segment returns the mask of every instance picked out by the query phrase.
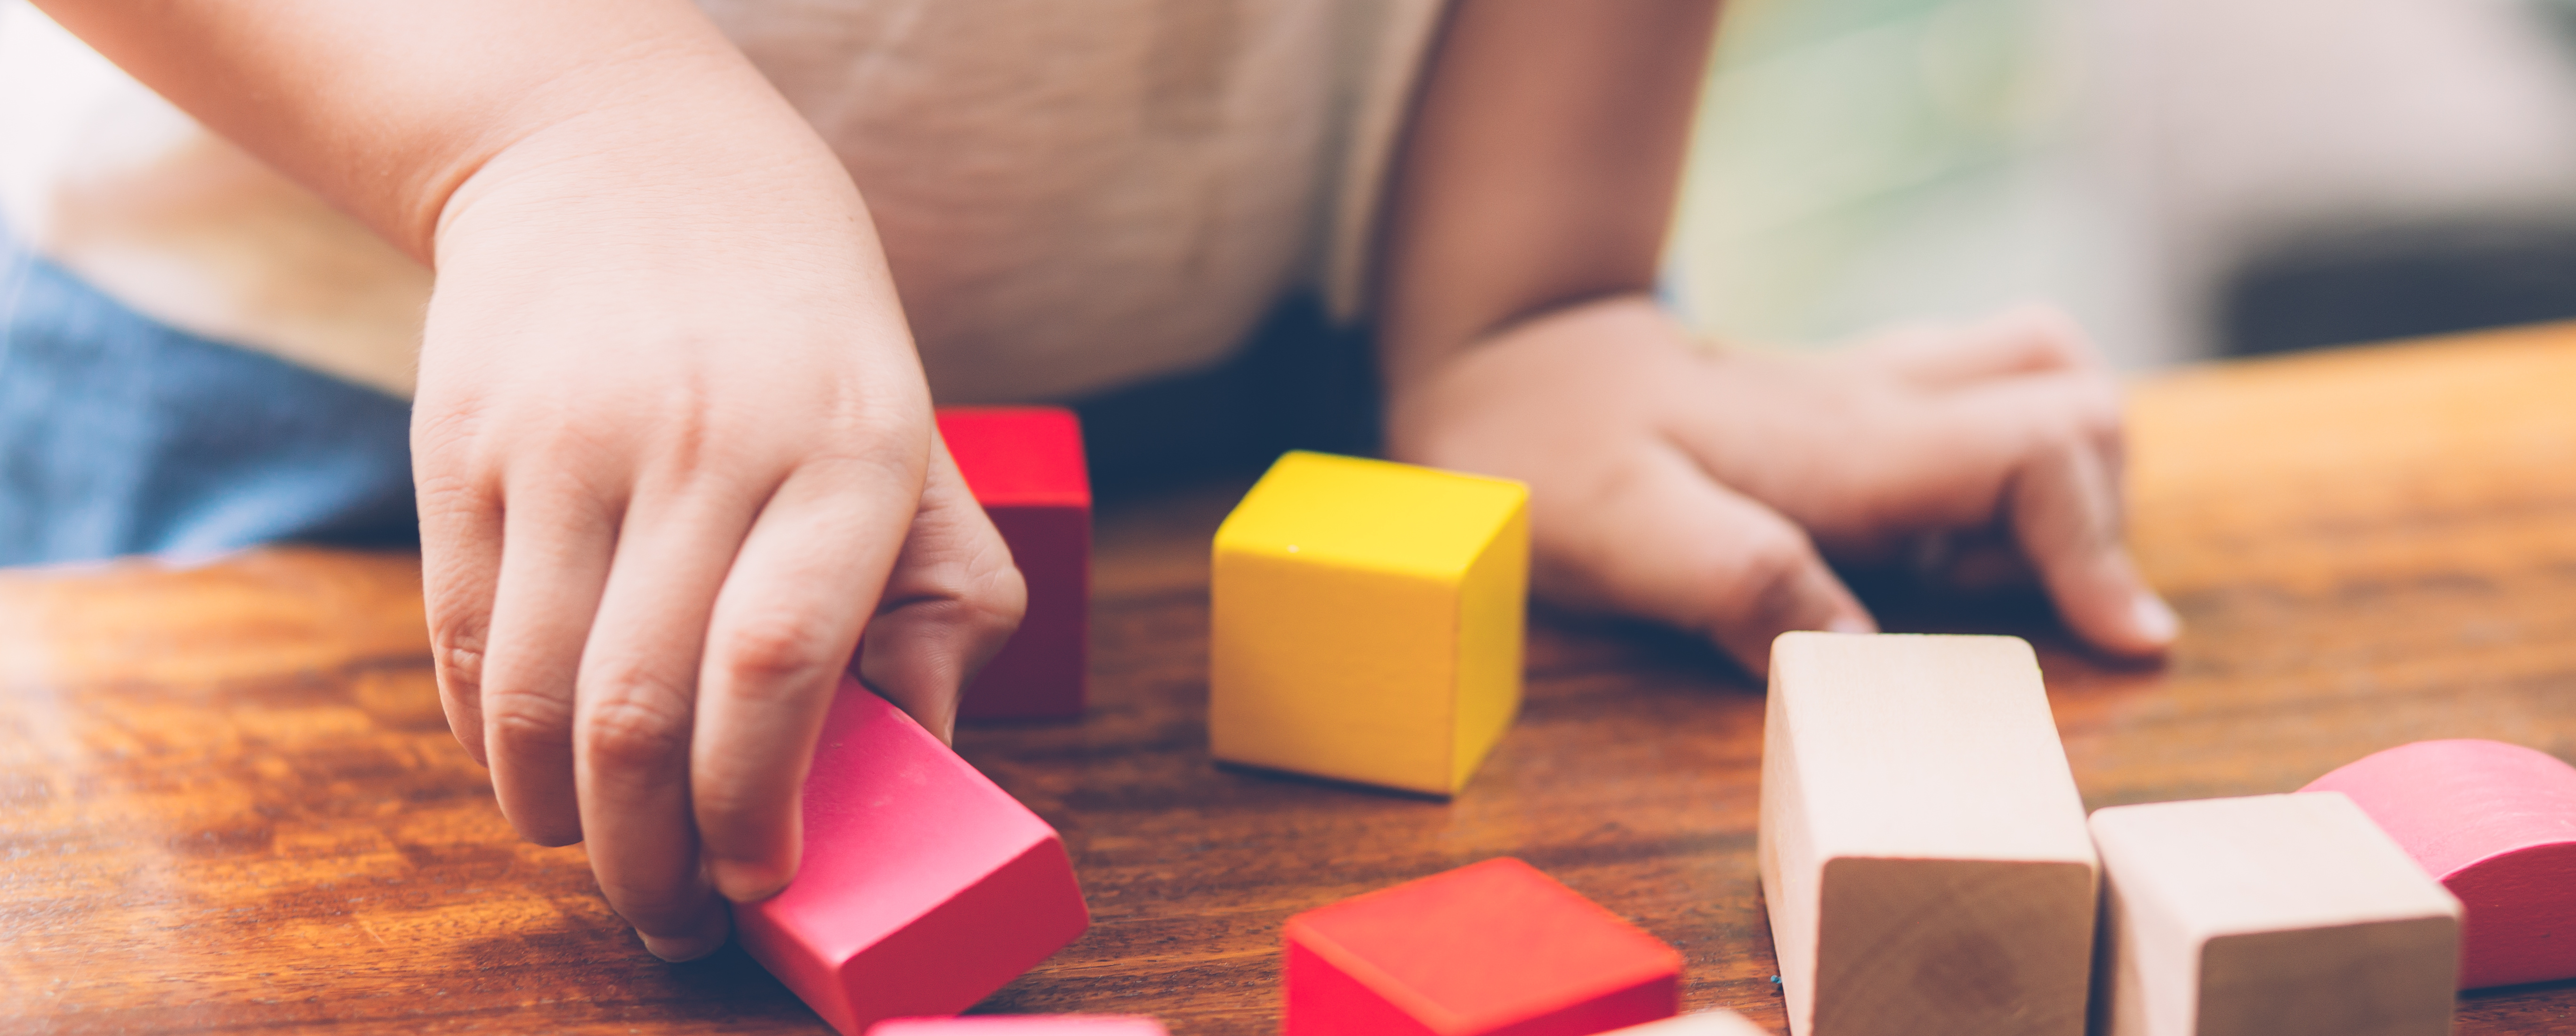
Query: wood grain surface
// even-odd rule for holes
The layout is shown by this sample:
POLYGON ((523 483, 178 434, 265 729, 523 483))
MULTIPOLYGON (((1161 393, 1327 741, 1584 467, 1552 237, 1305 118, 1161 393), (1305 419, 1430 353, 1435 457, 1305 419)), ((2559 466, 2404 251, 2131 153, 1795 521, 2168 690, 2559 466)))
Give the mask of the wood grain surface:
MULTIPOLYGON (((0 1031, 821 1032, 821 1024, 736 950, 678 967, 650 958, 598 897, 580 851, 519 844, 495 809, 486 778, 445 732, 425 652, 414 557, 273 549, 193 566, 154 561, 0 574, 0 1031)), ((2189 371, 2139 385, 2134 408, 2132 540, 2151 579, 2177 602, 2188 631, 2165 665, 2116 668, 2076 651, 2026 597, 1958 601, 1879 578, 1866 591, 1892 629, 2023 633, 2038 642, 2058 723, 2088 806, 2289 790, 2367 752, 2420 738, 2488 736, 2576 757, 2576 329, 2542 330, 2189 371)), ((1763 697, 1704 647, 1652 630, 1543 614, 1533 622, 1525 715, 1457 800, 1445 803, 1212 767, 1204 728, 1207 539, 1242 484, 1221 484, 1119 505, 1100 515, 1094 614, 1094 712, 1080 724, 971 728, 959 740, 966 756, 1064 831, 1097 918, 1092 932, 988 1001, 985 1010, 1153 1013, 1184 1035, 1275 1031, 1281 923, 1294 911, 1501 853, 1520 856, 1674 944, 1687 956, 1686 1004, 1734 1007, 1777 1032, 1783 1020, 1752 855, 1763 697)), ((2542 1033, 2576 1026, 2576 985, 2477 993, 2460 1002, 2460 1033, 2542 1033)))

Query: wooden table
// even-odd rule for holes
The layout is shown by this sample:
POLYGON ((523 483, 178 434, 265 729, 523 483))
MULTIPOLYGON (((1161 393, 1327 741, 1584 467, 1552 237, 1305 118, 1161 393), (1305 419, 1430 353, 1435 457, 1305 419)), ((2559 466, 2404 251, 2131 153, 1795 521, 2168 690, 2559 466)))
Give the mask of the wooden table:
MULTIPOLYGON (((0 1030, 820 1031, 820 1023, 737 951, 675 967, 648 957, 598 897, 580 851, 519 845, 495 809, 485 778, 445 732, 426 658, 414 558, 280 549, 194 567, 136 563, 0 575, 0 1030)), ((2145 568, 2186 617, 2188 634, 2165 666, 2118 669, 2076 652, 2028 602, 1966 606, 1880 594, 1891 628, 2014 631, 2038 641, 2074 771, 2090 805, 2286 790, 2375 749, 2429 737, 2492 736, 2576 758, 2576 328, 2187 371, 2141 385, 2135 398, 2134 541, 2145 568)), ((1222 485, 1105 509, 1098 526, 1094 714, 1077 725, 968 730, 960 749, 1064 832, 1097 917, 1088 935, 990 1000, 989 1010, 1150 1012, 1184 1033, 1258 1033, 1276 1028, 1280 924, 1291 912, 1497 854, 1521 855, 1686 953, 1688 1007, 1733 1006, 1778 1029, 1783 1019, 1752 858, 1761 692, 1707 651, 1665 633, 1542 616, 1533 627, 1526 712, 1463 796, 1446 804, 1214 769, 1205 748, 1206 541, 1241 485, 1222 485)), ((2464 997, 2462 1033, 2547 1032, 2576 1023, 2576 988, 2556 985, 2464 997)))

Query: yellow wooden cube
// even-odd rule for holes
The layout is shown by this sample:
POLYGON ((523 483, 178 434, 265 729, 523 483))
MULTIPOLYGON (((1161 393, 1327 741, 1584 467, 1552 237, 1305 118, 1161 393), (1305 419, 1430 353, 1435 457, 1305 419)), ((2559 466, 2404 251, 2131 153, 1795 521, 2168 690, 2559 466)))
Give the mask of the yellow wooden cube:
POLYGON ((1445 796, 1456 793, 1509 725, 1519 708, 1528 557, 1527 489, 1519 483, 1373 460, 1292 451, 1279 460, 1226 519, 1214 542, 1210 728, 1213 754, 1222 761, 1445 796))

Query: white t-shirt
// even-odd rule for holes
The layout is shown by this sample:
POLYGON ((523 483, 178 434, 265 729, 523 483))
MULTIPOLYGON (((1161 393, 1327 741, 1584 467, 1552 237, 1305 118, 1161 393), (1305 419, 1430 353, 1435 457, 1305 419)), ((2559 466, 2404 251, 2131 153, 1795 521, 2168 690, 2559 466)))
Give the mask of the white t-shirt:
MULTIPOLYGON (((701 0, 702 6, 834 148, 869 201, 937 398, 950 403, 1070 396, 1218 360, 1286 292, 1315 286, 1344 319, 1359 312, 1377 202, 1444 0, 701 0)), ((133 309, 189 332, 263 351, 398 395, 409 395, 430 274, 323 201, 206 131, 18 0, 0 0, 0 217, 23 242, 133 309)))

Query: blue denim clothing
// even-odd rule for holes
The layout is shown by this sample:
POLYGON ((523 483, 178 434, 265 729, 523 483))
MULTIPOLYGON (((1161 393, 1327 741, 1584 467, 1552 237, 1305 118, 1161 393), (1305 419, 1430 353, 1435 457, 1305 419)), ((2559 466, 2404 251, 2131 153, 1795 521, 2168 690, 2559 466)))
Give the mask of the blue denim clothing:
POLYGON ((408 452, 408 403, 253 351, 183 333, 129 310, 55 265, 0 236, 0 565, 86 560, 137 553, 196 555, 282 540, 370 543, 417 541, 417 524, 408 452))

